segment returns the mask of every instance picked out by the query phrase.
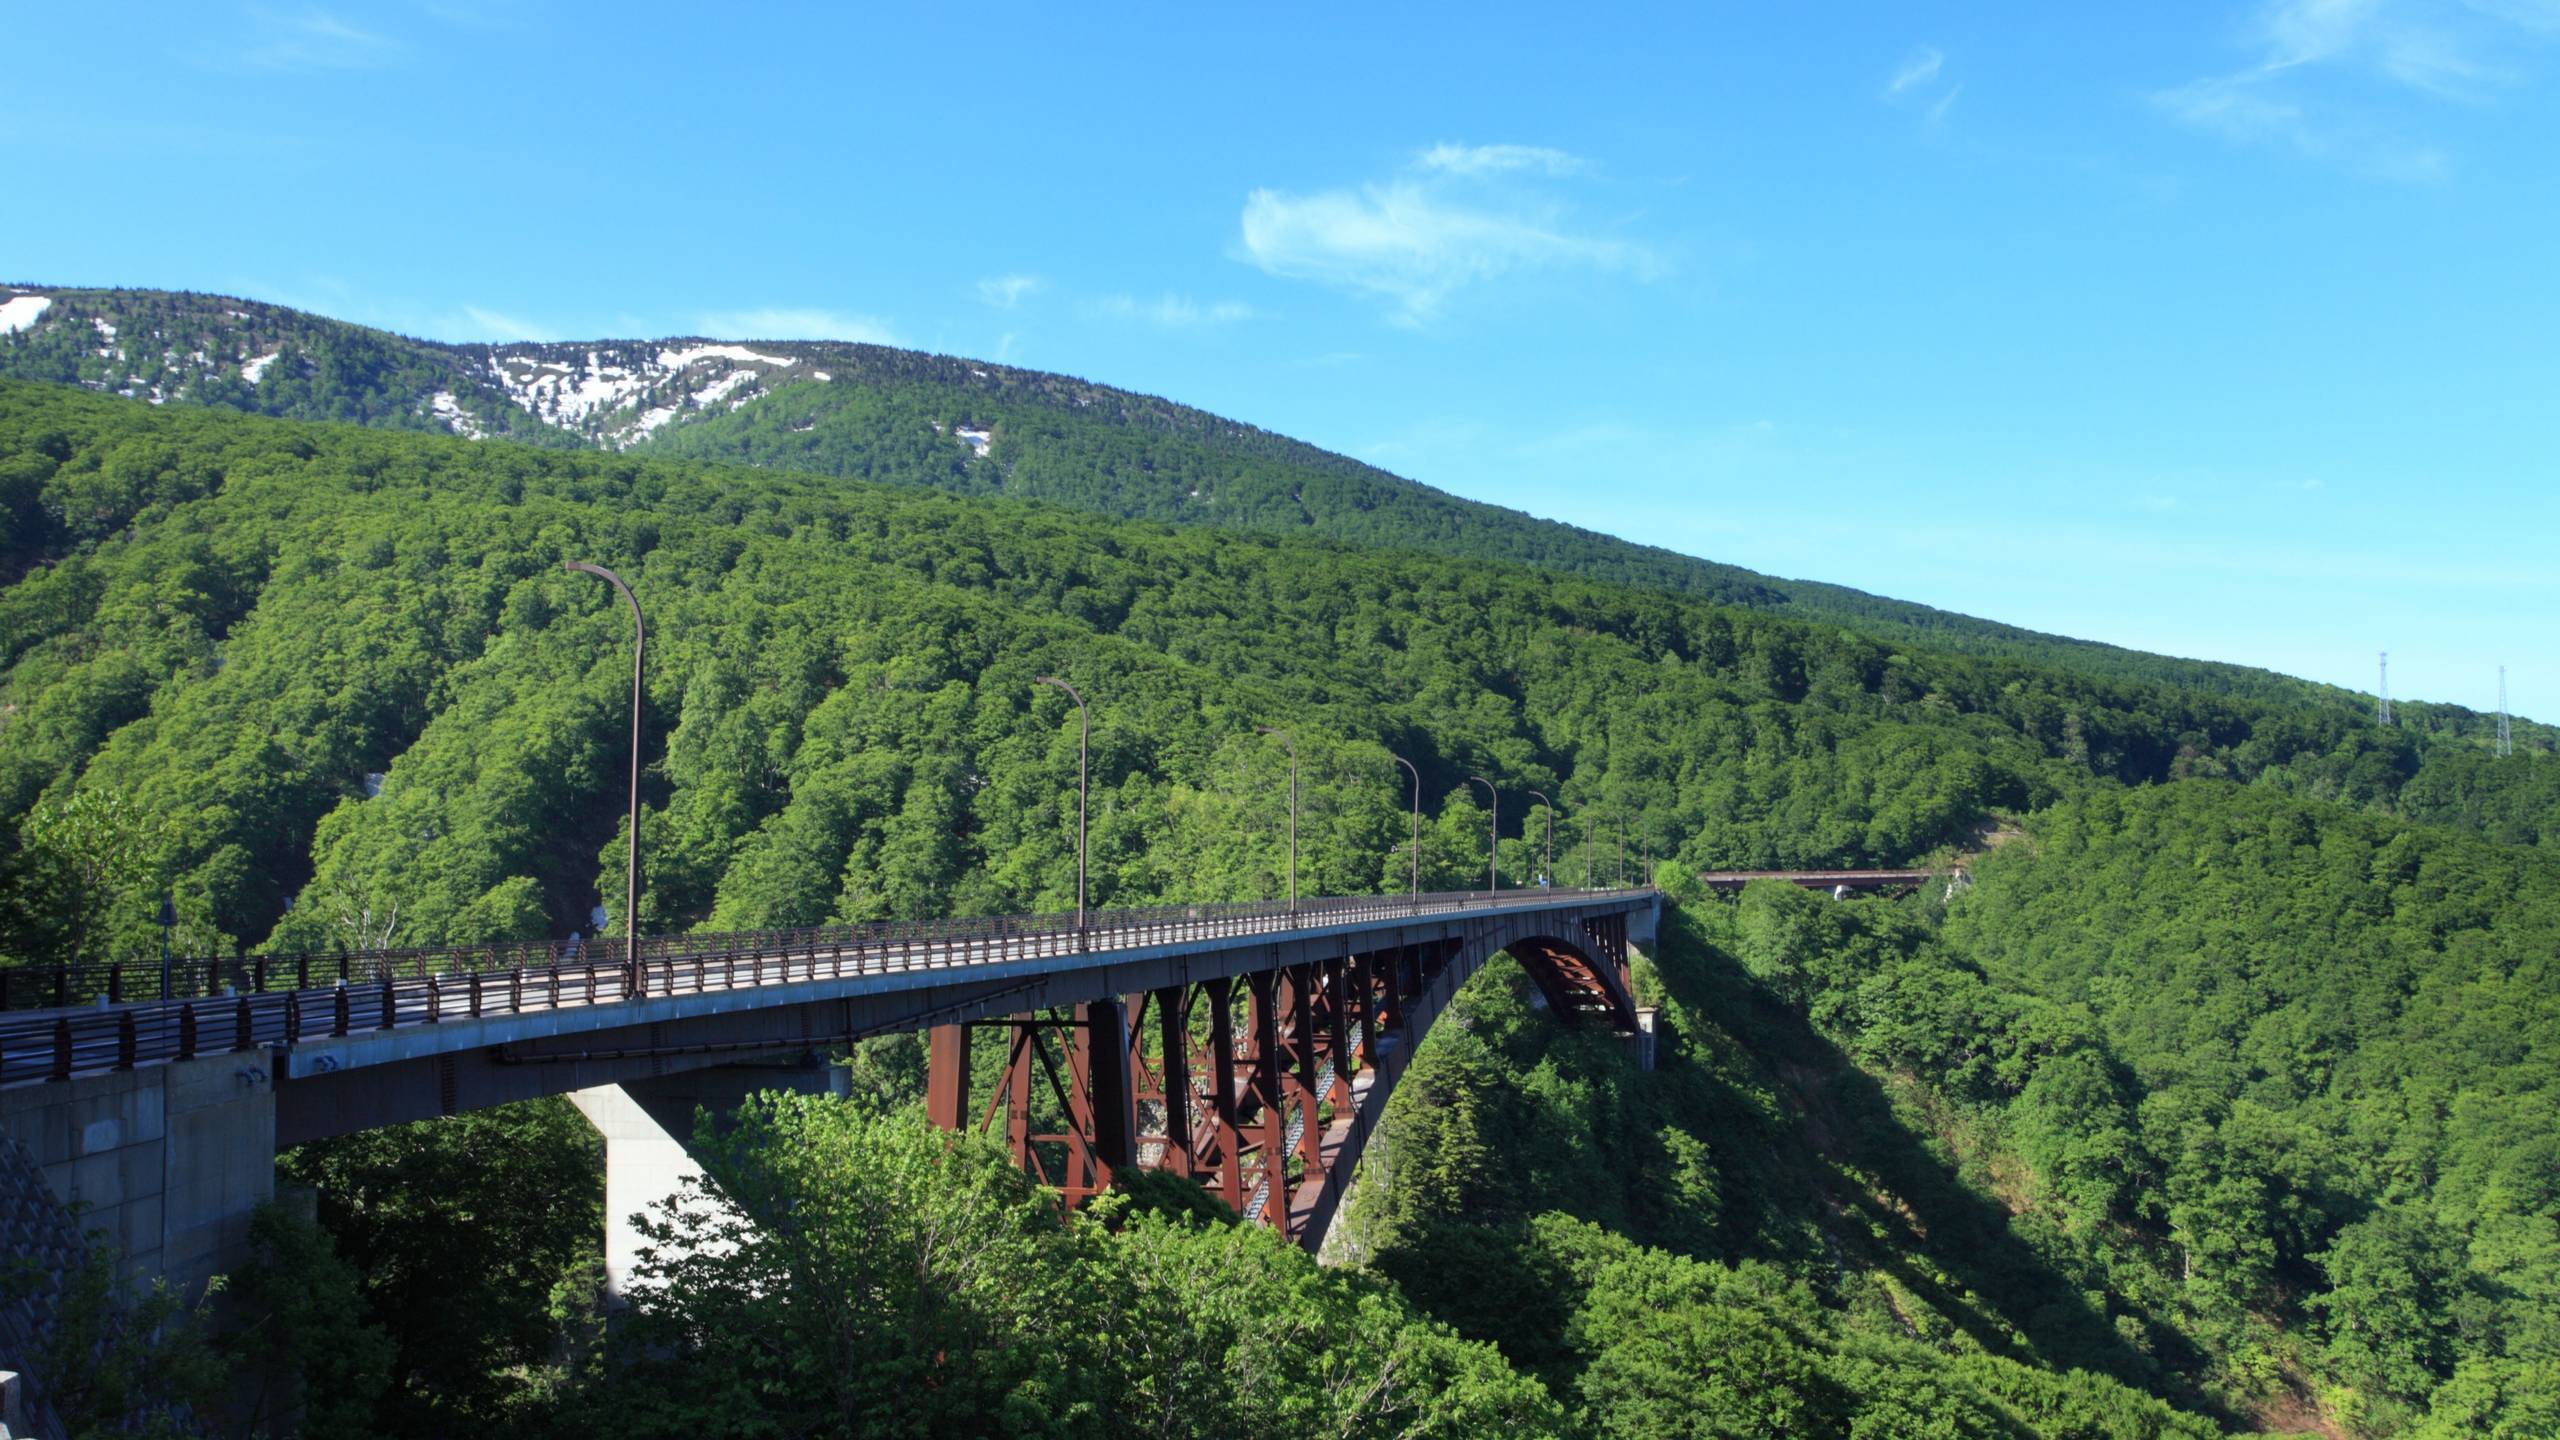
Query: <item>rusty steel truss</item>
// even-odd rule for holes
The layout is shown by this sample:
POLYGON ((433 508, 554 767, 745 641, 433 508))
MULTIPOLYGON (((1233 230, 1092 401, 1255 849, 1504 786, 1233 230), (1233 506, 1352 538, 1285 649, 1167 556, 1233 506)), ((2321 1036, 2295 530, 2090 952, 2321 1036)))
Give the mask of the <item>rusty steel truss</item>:
MULTIPOLYGON (((1123 1169, 1154 1169, 1193 1180, 1234 1211, 1295 1240, 1310 1241, 1329 1221, 1395 1077, 1454 990, 1485 958, 1465 935, 1221 976, 1062 1007, 931 1027, 927 1084, 928 1115, 937 1126, 998 1136, 1024 1168, 1072 1209, 1100 1194, 1123 1169)), ((1503 946, 1533 978, 1546 1007, 1564 1023, 1599 1023, 1625 1034, 1635 1030, 1625 916, 1608 915, 1577 923, 1572 938, 1510 935, 1503 946)))

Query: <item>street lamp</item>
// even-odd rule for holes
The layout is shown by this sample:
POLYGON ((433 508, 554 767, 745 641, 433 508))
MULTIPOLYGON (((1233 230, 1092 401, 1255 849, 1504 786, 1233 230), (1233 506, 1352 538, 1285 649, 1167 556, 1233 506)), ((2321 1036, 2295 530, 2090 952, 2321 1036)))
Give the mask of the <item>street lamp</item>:
POLYGON ((156 919, 163 933, 160 969, 161 998, 164 1002, 172 999, 171 937, 177 919, 172 892, 165 891, 156 919))
POLYGON ((1258 733, 1277 736, 1288 749, 1291 759, 1288 889, 1290 911, 1294 913, 1297 903, 1297 830, 1299 791, 1298 756, 1291 735, 1272 727, 1256 726, 1258 733))
POLYGON ((1585 890, 1591 889, 1593 884, 1593 869, 1595 845, 1594 840, 1594 831, 1596 824, 1596 813, 1586 813, 1585 862, 1585 890))
POLYGON ((1079 762, 1077 929, 1082 932, 1087 922, 1086 894, 1087 888, 1087 817, 1089 730, 1089 714, 1084 699, 1074 687, 1059 677, 1042 675, 1035 680, 1036 685, 1054 688, 1068 695, 1078 707, 1080 719, 1079 762))
POLYGON ((1545 840, 1541 876, 1542 882, 1552 886, 1552 849, 1554 806, 1551 799, 1538 790, 1530 789, 1526 793, 1538 798, 1545 810, 1545 840))
POLYGON ((1489 853, 1488 862, 1490 891, 1498 893, 1498 791, 1492 782, 1484 777, 1471 775, 1470 781, 1486 785, 1491 800, 1491 809, 1489 819, 1489 853))
POLYGON ((1411 891, 1412 897, 1418 904, 1419 884, 1419 806, 1421 795, 1421 785, 1418 769, 1408 760, 1391 752, 1391 758, 1408 770, 1413 777, 1412 798, 1412 868, 1411 891))
POLYGON ((1625 884, 1625 870, 1624 866, 1626 843, 1626 824, 1624 815, 1621 811, 1617 817, 1618 831, 1617 884, 1622 889, 1625 884))
POLYGON ((631 715, 631 756, 629 774, 625 926, 627 956, 625 982, 626 996, 636 998, 645 992, 639 956, 636 902, 640 869, 640 796, 642 683, 645 648, 645 622, 639 605, 629 586, 613 571, 583 561, 566 561, 563 570, 593 575, 610 583, 629 605, 634 618, 634 664, 631 715))

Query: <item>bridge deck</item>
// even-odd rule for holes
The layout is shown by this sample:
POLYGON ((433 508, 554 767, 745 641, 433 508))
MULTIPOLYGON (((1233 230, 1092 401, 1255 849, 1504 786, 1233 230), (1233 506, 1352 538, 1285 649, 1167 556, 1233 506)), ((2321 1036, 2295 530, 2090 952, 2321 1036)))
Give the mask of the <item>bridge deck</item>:
POLYGON ((319 1073, 511 1038, 487 1022, 513 1016, 546 1017, 538 1032, 547 1035, 617 1028, 693 1010, 804 1002, 815 983, 833 991, 908 983, 1001 982, 1181 947, 1280 941, 1410 921, 1634 899, 1642 890, 1538 890, 1304 900, 1295 905, 1207 905, 1093 912, 1080 930, 1072 914, 879 924, 794 931, 643 938, 634 995, 632 962, 612 944, 460 947, 353 955, 273 956, 241 961, 190 962, 174 971, 170 1000, 118 1000, 124 978, 104 971, 34 973, 57 997, 95 995, 95 1002, 12 1012, 0 1018, 0 1086, 32 1084, 225 1052, 300 1046, 311 1054, 283 1056, 291 1074, 319 1073), (418 1045, 398 1043, 400 1032, 452 1027, 418 1045))
POLYGON ((1922 868, 1906 869, 1720 871, 1700 873, 1699 879, 1713 889, 1736 890, 1755 880, 1776 880, 1808 888, 1831 889, 1844 886, 1853 890, 1916 886, 1943 872, 1922 868))

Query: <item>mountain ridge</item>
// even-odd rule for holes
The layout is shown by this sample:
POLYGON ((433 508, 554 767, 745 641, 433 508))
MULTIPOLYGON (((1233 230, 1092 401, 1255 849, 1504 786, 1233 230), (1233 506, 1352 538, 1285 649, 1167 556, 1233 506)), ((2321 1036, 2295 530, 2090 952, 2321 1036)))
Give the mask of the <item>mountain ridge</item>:
MULTIPOLYGON (((1054 373, 854 341, 746 340, 701 336, 562 342, 429 341, 242 297, 146 289, 0 285, 0 375, 78 385, 153 403, 197 403, 286 418, 321 419, 555 447, 678 456, 1063 503, 1115 516, 1277 533, 1312 532, 1355 543, 1525 563, 1843 625, 1882 641, 2062 664, 2117 678, 2157 679, 2222 693, 2360 709, 2363 696, 2261 668, 2151 654, 1892 599, 1826 582, 1776 577, 1459 496, 1284 435, 1166 399, 1054 373)), ((2403 703, 2412 723, 2472 733, 2485 718, 2459 707, 2403 703)))

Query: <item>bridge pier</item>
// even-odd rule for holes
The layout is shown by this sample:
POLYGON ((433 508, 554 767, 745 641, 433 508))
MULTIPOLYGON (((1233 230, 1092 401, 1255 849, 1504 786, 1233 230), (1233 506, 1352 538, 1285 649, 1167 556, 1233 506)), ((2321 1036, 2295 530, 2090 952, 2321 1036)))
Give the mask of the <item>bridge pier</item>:
POLYGON ((807 1094, 848 1095, 848 1073, 842 1068, 811 1053, 692 1070, 570 1092, 568 1096, 604 1140, 606 1181, 604 1250, 607 1296, 617 1303, 628 1296, 637 1274, 643 1240, 634 1218, 683 1192, 685 1181, 704 1173, 692 1150, 696 1110, 708 1110, 717 1125, 752 1094, 776 1090, 807 1094))

